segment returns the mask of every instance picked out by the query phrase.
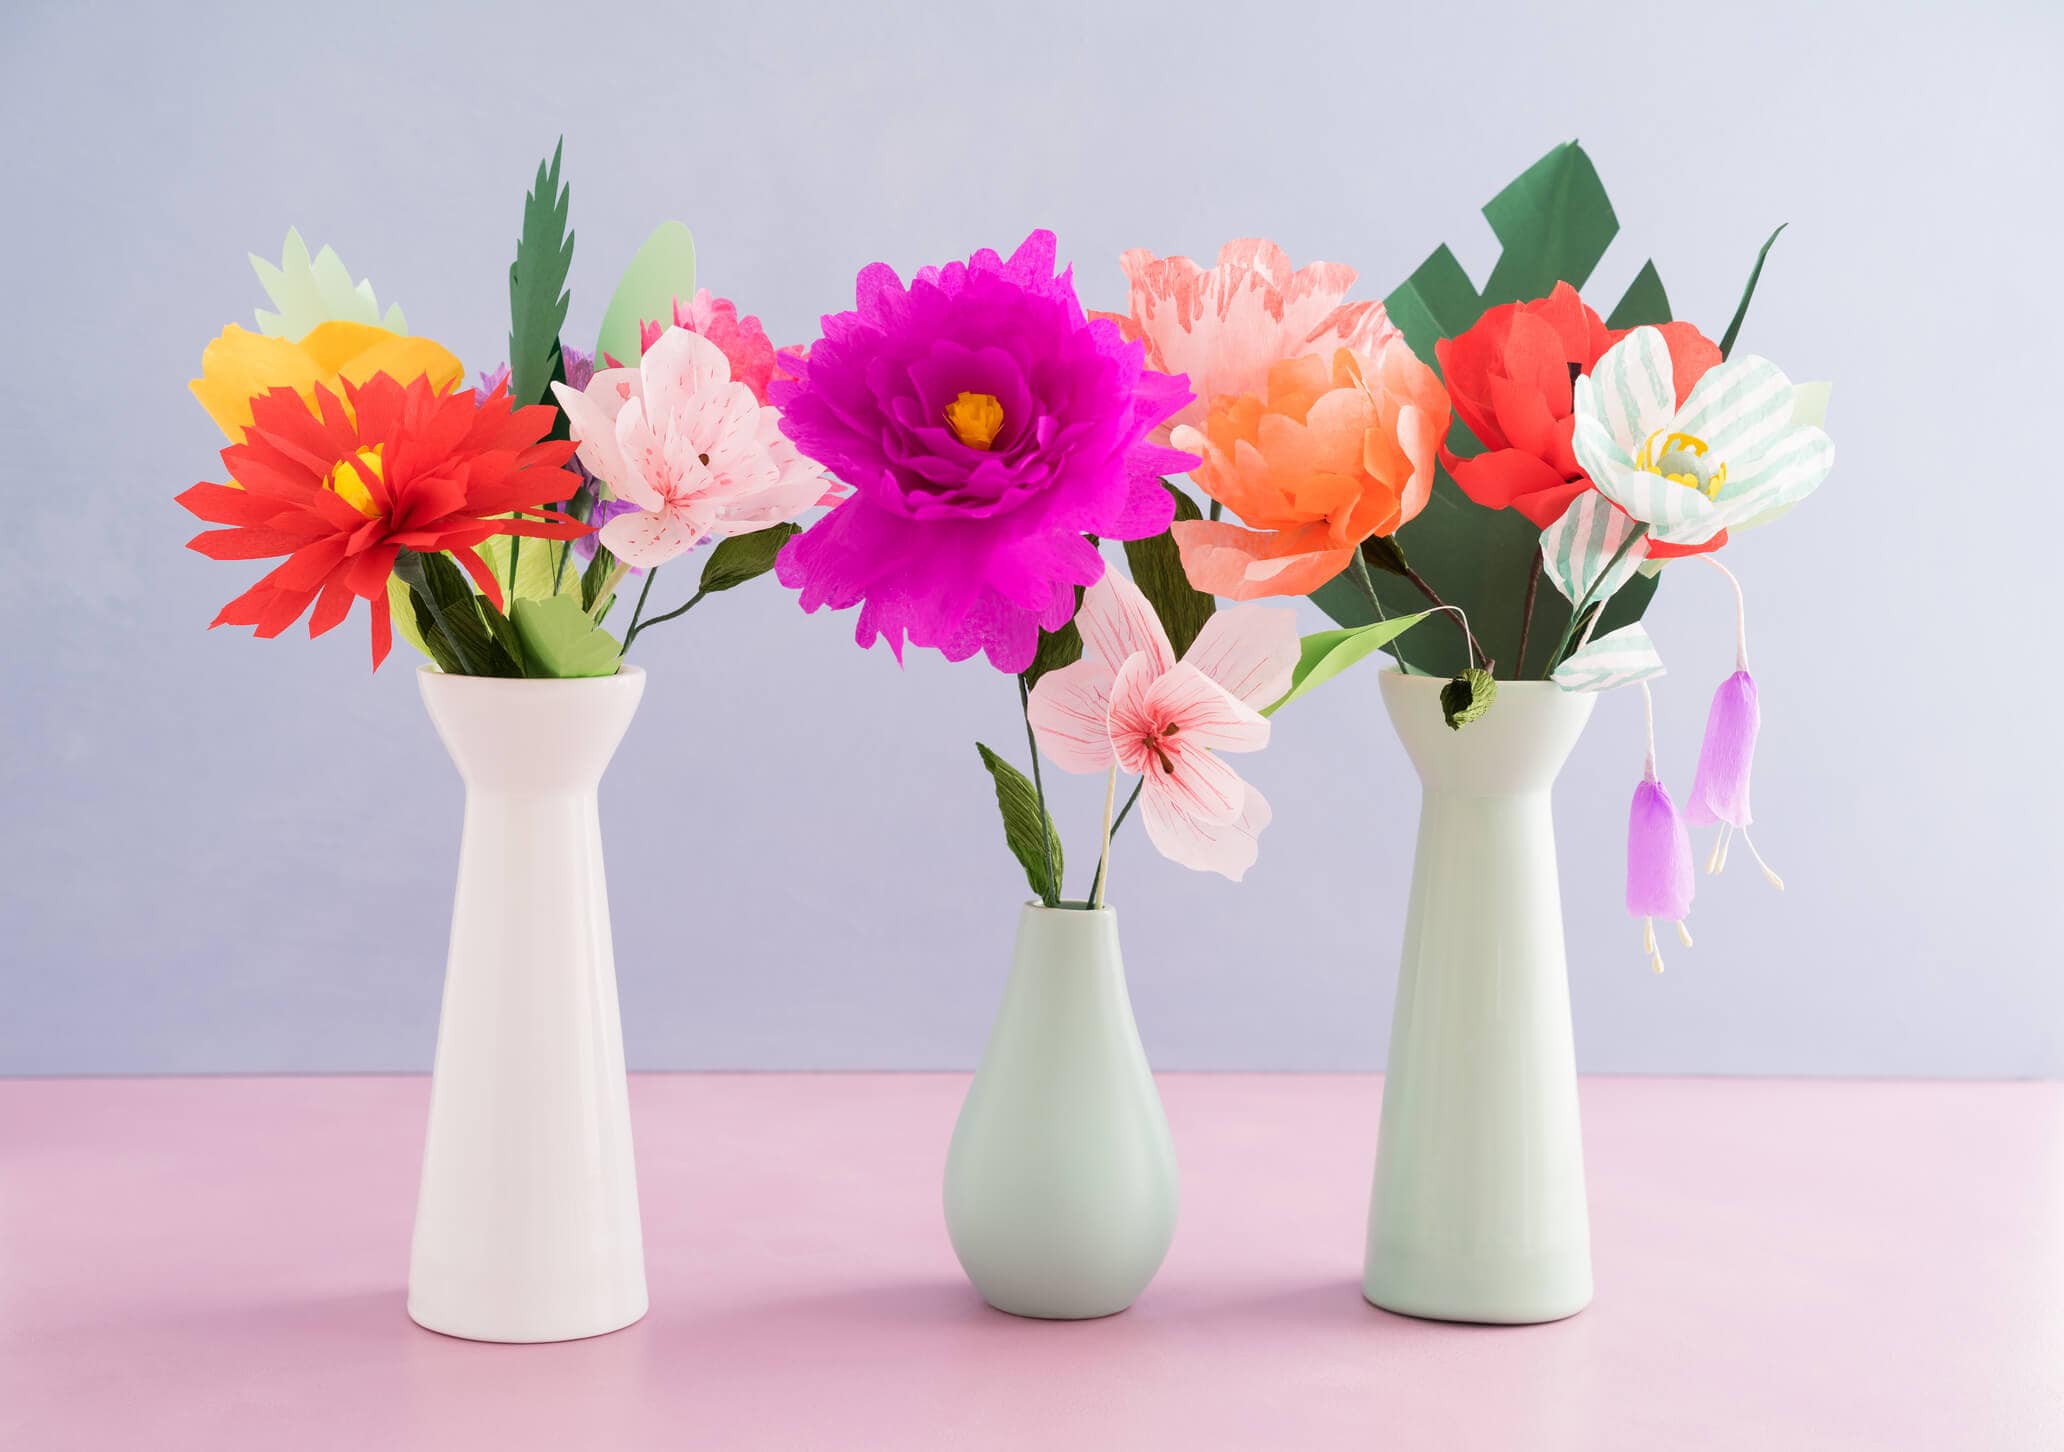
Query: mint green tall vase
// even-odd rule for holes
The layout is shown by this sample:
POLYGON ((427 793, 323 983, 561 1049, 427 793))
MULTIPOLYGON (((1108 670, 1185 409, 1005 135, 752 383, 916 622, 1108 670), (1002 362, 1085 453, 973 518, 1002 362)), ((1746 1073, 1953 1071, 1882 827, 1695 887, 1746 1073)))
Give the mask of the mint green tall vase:
POLYGON ((1364 1289, 1367 1300, 1390 1311, 1442 1320, 1520 1324, 1567 1318, 1589 1304, 1592 1282, 1579 1113, 1550 791, 1596 700, 1546 682, 1500 682, 1492 710, 1457 732, 1446 726, 1438 700, 1442 679, 1389 672, 1381 678, 1385 706, 1422 782, 1422 805, 1387 1068, 1368 1228, 1364 1289))

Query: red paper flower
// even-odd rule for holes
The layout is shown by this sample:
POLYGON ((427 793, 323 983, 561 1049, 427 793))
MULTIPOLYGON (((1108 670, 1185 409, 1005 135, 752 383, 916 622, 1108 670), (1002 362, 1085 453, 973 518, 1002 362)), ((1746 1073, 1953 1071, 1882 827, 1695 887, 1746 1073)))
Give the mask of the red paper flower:
MULTIPOLYGON (((1547 298, 1491 308, 1461 336, 1436 342, 1435 349, 1455 411, 1483 446, 1482 454, 1460 459, 1443 447, 1442 463, 1469 498, 1485 507, 1517 509, 1539 528, 1548 528, 1591 484, 1572 451, 1572 383, 1589 372, 1606 350, 1632 330, 1611 330, 1568 283, 1558 283, 1547 298)), ((1669 352, 1680 406, 1700 376, 1720 360, 1719 348, 1688 323, 1672 322, 1660 326, 1669 352)))
POLYGON ((342 622, 356 597, 371 603, 372 662, 376 670, 392 646, 387 583, 400 549, 450 552, 500 609, 501 588, 473 546, 498 533, 566 540, 588 533, 588 526, 546 505, 572 496, 580 480, 562 468, 576 447, 568 441, 541 442, 555 420, 550 406, 513 407, 504 384, 476 405, 476 395, 378 374, 357 385, 343 381, 341 398, 318 384, 312 405, 291 389, 274 389, 255 398, 244 442, 221 451, 234 484, 197 483, 177 500, 204 521, 231 527, 197 534, 188 547, 216 559, 287 558, 245 593, 228 603, 211 624, 252 625, 260 638, 278 636, 314 604, 308 633, 319 636, 342 622))

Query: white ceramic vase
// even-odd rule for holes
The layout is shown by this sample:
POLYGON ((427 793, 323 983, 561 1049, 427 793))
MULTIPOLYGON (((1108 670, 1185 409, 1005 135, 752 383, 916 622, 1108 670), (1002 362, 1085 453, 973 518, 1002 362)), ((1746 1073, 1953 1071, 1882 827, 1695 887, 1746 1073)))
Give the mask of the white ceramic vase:
POLYGON ((1013 964, 995 1024, 954 1131, 945 1172, 944 1211, 953 1248, 973 1284, 992 1306, 1018 1316, 1083 1320, 1117 1313, 1132 1304, 1157 1272, 1172 1240, 1178 1205, 1178 1177, 1172 1137, 1130 1008, 1114 912, 1026 905, 1021 915, 1013 964))
POLYGON ((1592 1286, 1576 1080, 1550 794, 1555 777, 1589 718, 1595 698, 1543 682, 1500 682, 1494 707, 1458 732, 1446 726, 1438 700, 1442 679, 1389 672, 1381 677, 1385 705, 1422 782, 1422 806, 1387 1069, 1368 1230, 1364 1294, 1385 1310, 1441 1320, 1518 1324, 1560 1320, 1589 1304, 1592 1286))
POLYGON ((628 1099, 597 804, 598 784, 640 701, 645 673, 632 666, 607 679, 525 680, 448 676, 426 666, 418 675, 424 702, 467 787, 464 826, 409 1279, 408 1312, 417 1323, 444 1334, 484 1341, 540 1343, 599 1335, 638 1321, 647 1306, 628 1099))

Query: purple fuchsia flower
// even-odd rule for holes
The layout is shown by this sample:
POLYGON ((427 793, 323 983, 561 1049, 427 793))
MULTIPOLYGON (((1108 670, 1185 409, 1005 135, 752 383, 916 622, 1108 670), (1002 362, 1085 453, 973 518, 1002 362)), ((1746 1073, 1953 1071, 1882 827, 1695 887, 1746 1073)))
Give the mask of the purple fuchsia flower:
POLYGON ((1745 605, 1740 583, 1729 569, 1710 556, 1700 557, 1727 576, 1736 593, 1738 634, 1737 671, 1718 686, 1711 704, 1692 789, 1686 804, 1686 816, 1692 825, 1722 824, 1707 863, 1709 875, 1723 870, 1733 835, 1739 834, 1768 882, 1783 891, 1783 879, 1766 863, 1749 837, 1751 767, 1760 724, 1758 693, 1746 652, 1745 605))
POLYGON ((1696 879, 1688 832, 1676 806, 1656 772, 1653 729, 1652 699, 1645 681, 1641 686, 1649 719, 1649 748, 1642 781, 1638 784, 1630 808, 1627 857, 1626 907, 1629 915, 1643 920, 1643 947, 1657 973, 1665 967, 1653 930, 1656 918, 1675 923, 1682 942, 1689 948, 1693 942, 1684 922, 1693 901, 1696 879))
POLYGON ((805 609, 860 607, 855 638, 863 647, 885 637, 900 662, 906 641, 960 661, 982 650, 997 669, 1018 674, 1031 664, 1040 630, 1057 630, 1074 615, 1076 589, 1101 579, 1105 562, 1085 534, 1118 541, 1150 537, 1168 529, 1174 504, 1159 476, 1195 466, 1195 457, 1150 442, 1150 433, 1192 399, 1186 380, 1147 370, 1140 342, 1126 342, 1114 322, 1086 318, 1068 270, 1057 273, 1054 234, 1037 230, 1006 260, 985 248, 967 260, 920 270, 907 287, 887 264, 870 264, 856 278, 856 309, 827 316, 805 362, 780 361, 802 375, 770 386, 788 438, 856 492, 781 551, 776 571, 805 609))

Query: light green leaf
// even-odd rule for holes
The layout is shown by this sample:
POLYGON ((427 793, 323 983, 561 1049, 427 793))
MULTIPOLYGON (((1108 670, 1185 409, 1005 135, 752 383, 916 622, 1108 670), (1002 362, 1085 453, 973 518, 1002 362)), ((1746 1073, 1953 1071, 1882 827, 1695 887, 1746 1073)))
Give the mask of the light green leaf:
POLYGON ((691 298, 695 290, 696 260, 694 240, 687 226, 671 220, 658 227, 642 245, 623 275, 603 317, 594 364, 605 368, 605 355, 626 366, 635 366, 640 356, 639 325, 646 320, 671 321, 673 300, 691 298))
POLYGON ((802 529, 793 523, 781 523, 768 528, 725 538, 714 545, 701 574, 698 590, 705 594, 731 589, 766 573, 773 568, 781 548, 802 529))
POLYGON ((1047 907, 1058 906, 1064 866, 1059 836, 1050 818, 1041 812, 1036 787, 1026 776, 982 743, 976 743, 981 758, 992 778, 1009 848, 1024 869, 1032 890, 1047 907), (1053 883, 1048 885, 1046 863, 1049 850, 1053 867, 1053 883), (1046 840, 1044 849, 1040 843, 1043 824, 1046 840))
POLYGON ((407 333, 400 306, 390 307, 383 321, 370 281, 362 280, 353 285, 347 268, 332 248, 325 246, 312 258, 297 229, 288 229, 278 267, 252 253, 248 256, 264 289, 278 312, 257 311, 256 318, 260 333, 298 341, 319 324, 329 321, 347 321, 383 327, 392 333, 407 333))
MULTIPOLYGON (((499 535, 491 537, 475 547, 510 599, 547 598, 556 593, 579 597, 581 570, 570 567, 562 572, 557 570, 559 553, 571 547, 564 542, 528 539, 518 553, 514 591, 510 591, 509 565, 513 536, 499 535)), ((388 585, 390 609, 396 636, 424 655, 431 654, 417 629, 405 582, 390 574, 388 585)))
POLYGON ((509 337, 510 396, 519 406, 551 401, 548 386, 559 366, 559 339, 571 301, 566 285, 575 239, 567 229, 570 190, 559 181, 563 137, 549 161, 540 163, 534 185, 525 202, 516 258, 509 271, 511 326, 509 337))
MULTIPOLYGON (((1126 541, 1124 547, 1134 582, 1154 610, 1178 659, 1186 652, 1216 610, 1215 598, 1193 587, 1187 577, 1171 530, 1150 538, 1126 541)), ((1164 480, 1163 484, 1175 500, 1174 521, 1200 520, 1198 506, 1182 491, 1164 480)))
POLYGON ((582 610, 575 595, 562 593, 545 599, 517 599, 512 607, 512 623, 520 637, 533 675, 556 678, 585 678, 615 675, 622 651, 619 642, 602 629, 582 610))
POLYGON ((1794 384, 1793 397, 1794 406, 1791 422, 1794 427, 1806 426, 1825 427, 1826 417, 1831 397, 1831 382, 1822 381, 1794 384))
POLYGON ((1335 677, 1398 637, 1432 612, 1420 612, 1359 627, 1325 631, 1302 637, 1300 659, 1294 670, 1292 686, 1284 696, 1262 712, 1265 717, 1335 677))

